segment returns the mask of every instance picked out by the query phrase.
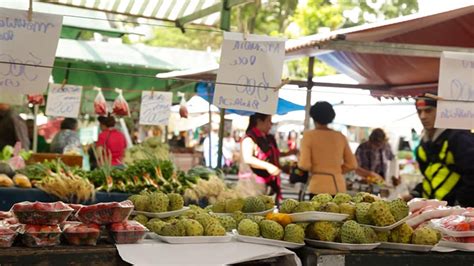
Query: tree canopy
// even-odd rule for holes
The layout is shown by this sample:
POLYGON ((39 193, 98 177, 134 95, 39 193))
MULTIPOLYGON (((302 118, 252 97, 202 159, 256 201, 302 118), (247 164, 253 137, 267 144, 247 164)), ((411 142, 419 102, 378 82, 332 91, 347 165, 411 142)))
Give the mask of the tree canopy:
MULTIPOLYGON (((332 30, 349 27, 410 14, 418 11, 418 0, 309 0, 305 1, 291 0, 256 0, 251 3, 233 8, 231 21, 232 31, 242 32, 246 29, 250 33, 274 36, 285 36, 289 38, 295 38, 318 33, 323 30, 332 30)), ((144 41, 147 45, 157 46, 204 50, 208 49, 219 50, 222 40, 222 32, 204 27, 193 26, 183 34, 178 28, 156 27, 153 33, 153 37, 144 41)), ((307 58, 288 62, 286 67, 288 74, 291 78, 305 78, 307 74, 307 58)), ((337 73, 336 71, 317 59, 315 65, 315 75, 325 75, 337 73)))

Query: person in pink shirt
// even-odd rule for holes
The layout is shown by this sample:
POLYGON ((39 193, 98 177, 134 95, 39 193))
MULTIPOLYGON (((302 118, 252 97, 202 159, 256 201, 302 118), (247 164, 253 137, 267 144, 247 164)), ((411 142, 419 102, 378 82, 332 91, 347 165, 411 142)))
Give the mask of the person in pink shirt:
POLYGON ((115 128, 115 121, 114 117, 109 115, 107 116, 99 116, 98 120, 100 124, 101 133, 99 134, 97 143, 96 144, 97 147, 103 147, 111 154, 112 162, 112 166, 121 166, 123 157, 127 146, 126 140, 124 134, 115 128))

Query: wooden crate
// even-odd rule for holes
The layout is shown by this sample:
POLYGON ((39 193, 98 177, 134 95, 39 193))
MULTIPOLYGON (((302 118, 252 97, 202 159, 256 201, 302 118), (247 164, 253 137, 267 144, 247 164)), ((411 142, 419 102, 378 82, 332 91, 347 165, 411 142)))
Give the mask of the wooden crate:
POLYGON ((82 167, 82 165, 83 157, 79 155, 67 155, 52 153, 33 153, 29 160, 25 163, 30 164, 41 163, 47 160, 50 161, 54 161, 58 159, 59 159, 65 164, 69 166, 75 166, 82 167))

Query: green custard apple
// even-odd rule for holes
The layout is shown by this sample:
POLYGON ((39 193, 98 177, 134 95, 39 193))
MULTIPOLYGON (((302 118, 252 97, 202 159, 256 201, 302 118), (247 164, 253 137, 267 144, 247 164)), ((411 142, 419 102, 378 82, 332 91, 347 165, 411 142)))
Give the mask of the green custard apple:
POLYGON ((427 245, 435 245, 439 242, 440 238, 439 237, 440 235, 438 230, 428 227, 420 227, 422 228, 418 228, 413 232, 412 237, 412 244, 427 245))
POLYGON ((315 195, 311 200, 311 201, 315 201, 320 203, 323 204, 329 202, 333 200, 333 198, 330 194, 326 193, 320 193, 322 194, 315 195))
POLYGON ((340 204, 350 202, 352 200, 352 196, 346 193, 337 193, 331 201, 339 205, 340 204))
POLYGON ((259 237, 260 235, 260 229, 259 225, 255 222, 249 219, 244 219, 238 224, 238 228, 237 229, 239 234, 242 235, 248 236, 259 237))
POLYGON ((208 236, 224 236, 226 235, 226 231, 224 227, 218 222, 214 222, 216 223, 211 223, 205 227, 205 235, 208 236))
POLYGON ((395 219, 390 211, 390 209, 388 203, 384 201, 377 201, 372 203, 370 208, 369 211, 369 216, 376 226, 386 226, 396 223, 395 219))
POLYGON ((225 201, 218 201, 214 203, 211 208, 212 212, 217 213, 225 213, 226 211, 226 205, 225 201))
POLYGON ((161 192, 155 192, 150 194, 148 198, 149 202, 148 211, 153 212, 159 213, 168 211, 169 201, 169 199, 167 195, 161 192))
POLYGON ((364 228, 355 221, 351 220, 344 222, 341 228, 341 242, 344 243, 358 244, 363 243, 367 243, 366 234, 364 228))
POLYGON ((407 203, 402 199, 397 199, 390 202, 389 203, 390 212, 391 212, 397 222, 409 215, 409 207, 407 203))
POLYGON ((266 195, 259 195, 258 198, 259 198, 264 202, 265 206, 265 210, 273 209, 275 205, 275 201, 274 201, 273 197, 266 195))
POLYGON ((242 211, 242 210, 244 206, 244 199, 239 198, 237 199, 227 199, 225 202, 225 212, 228 213, 233 213, 237 211, 242 211))
POLYGON ((282 240, 284 235, 284 229, 280 224, 275 221, 269 220, 263 220, 260 224, 260 229, 261 235, 265 238, 277 240, 282 240))
POLYGON ((184 206, 184 201, 183 197, 179 194, 175 193, 171 193, 167 195, 169 199, 169 203, 168 210, 169 211, 181 210, 184 206))
POLYGON ((242 210, 245 213, 249 213, 260 212, 265 211, 265 203, 258 197, 249 197, 244 200, 244 206, 242 210))
POLYGON ((390 232, 389 241, 390 242, 400 243, 407 244, 411 243, 411 239, 412 237, 413 231, 412 227, 405 223, 395 228, 390 232))
POLYGON ((309 238, 317 240, 325 241, 334 242, 339 234, 340 227, 337 222, 323 221, 317 221, 308 225, 306 229, 306 234, 309 238))
POLYGON ((184 223, 185 228, 186 232, 186 236, 202 236, 204 233, 204 229, 202 225, 197 221, 192 219, 185 219, 183 223, 184 223))
POLYGON ((343 203, 339 204, 339 212, 342 214, 348 214, 348 216, 347 220, 354 220, 355 218, 356 211, 356 207, 354 203, 350 202, 345 202, 347 203, 343 203))
POLYGON ((293 208, 293 213, 298 213, 303 212, 314 211, 314 207, 312 203, 309 201, 305 201, 303 202, 299 202, 299 203, 294 210, 293 208))
POLYGON ((219 216, 217 219, 219 220, 220 224, 224 227, 227 232, 231 232, 234 228, 235 230, 237 226, 235 219, 230 216, 219 216))
POLYGON ((283 200, 280 206, 279 211, 281 213, 286 213, 288 214, 293 213, 294 209, 298 206, 299 202, 293 199, 287 199, 283 200))
POLYGON ((295 224, 289 224, 285 227, 284 231, 284 235, 283 240, 285 241, 297 243, 304 243, 305 233, 304 229, 302 227, 295 224))
POLYGON ((369 225, 373 223, 372 222, 370 215, 369 217, 369 212, 371 204, 372 203, 368 203, 362 202, 360 203, 356 203, 355 207, 356 207, 355 213, 356 221, 361 224, 365 224, 369 225))

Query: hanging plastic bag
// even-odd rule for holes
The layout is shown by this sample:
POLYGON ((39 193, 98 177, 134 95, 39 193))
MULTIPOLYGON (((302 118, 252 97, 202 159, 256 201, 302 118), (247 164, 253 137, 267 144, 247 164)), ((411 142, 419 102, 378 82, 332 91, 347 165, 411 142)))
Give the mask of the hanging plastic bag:
POLYGON ((14 149, 13 156, 8 162, 11 168, 12 166, 13 170, 21 169, 25 167, 25 161, 21 155, 21 142, 17 142, 15 145, 14 149))
POLYGON ((44 105, 44 96, 41 94, 37 94, 35 95, 29 95, 27 96, 28 102, 29 104, 38 105, 44 105))
POLYGON ((130 116, 130 112, 128 104, 123 96, 122 90, 118 89, 115 89, 115 90, 118 94, 118 96, 115 100, 113 104, 113 114, 117 115, 118 116, 130 116))
POLYGON ((181 118, 188 118, 188 111, 184 93, 178 93, 178 97, 181 97, 179 113, 181 118))
POLYGON ((100 116, 104 116, 107 115, 107 104, 104 96, 101 90, 101 88, 94 88, 94 90, 98 91, 98 93, 95 98, 94 103, 94 109, 96 114, 100 116))

